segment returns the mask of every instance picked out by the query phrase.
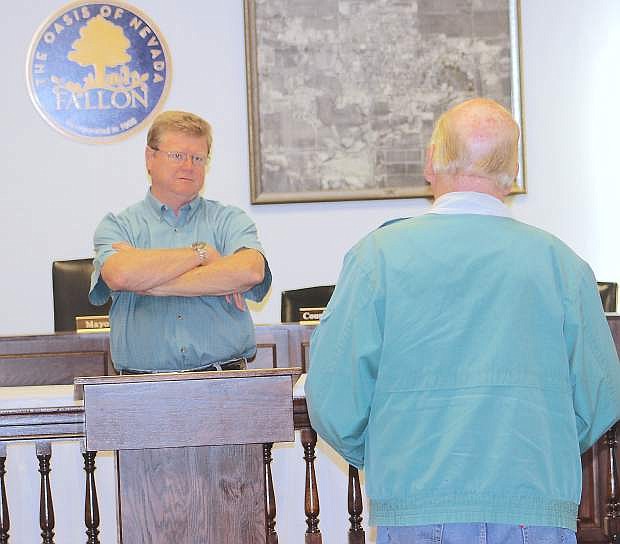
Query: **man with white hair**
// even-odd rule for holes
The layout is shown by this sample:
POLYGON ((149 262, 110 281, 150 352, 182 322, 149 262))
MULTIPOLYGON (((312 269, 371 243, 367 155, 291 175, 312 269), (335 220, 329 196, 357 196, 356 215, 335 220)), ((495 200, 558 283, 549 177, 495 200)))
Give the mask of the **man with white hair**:
POLYGON ((312 338, 306 392, 310 418, 315 430, 351 464, 365 470, 371 525, 378 525, 378 544, 442 542, 449 544, 544 542, 548 544, 575 542, 576 519, 581 490, 580 456, 620 417, 620 365, 590 267, 554 236, 512 219, 504 203, 518 170, 518 127, 509 112, 492 100, 477 98, 454 107, 439 118, 429 146, 425 174, 435 196, 433 207, 421 217, 392 222, 365 237, 347 253, 337 288, 312 338))

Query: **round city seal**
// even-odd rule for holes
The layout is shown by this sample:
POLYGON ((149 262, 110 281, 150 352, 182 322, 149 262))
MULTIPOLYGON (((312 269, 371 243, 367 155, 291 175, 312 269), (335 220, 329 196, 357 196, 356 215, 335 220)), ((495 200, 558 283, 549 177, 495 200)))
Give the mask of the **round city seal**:
POLYGON ((121 138, 141 127, 162 105, 169 88, 170 78, 170 54, 160 31, 148 17, 132 6, 118 2, 95 3, 87 2, 75 2, 52 14, 41 26, 34 37, 28 55, 27 76, 30 95, 37 109, 46 121, 63 134, 83 141, 106 142, 121 138))

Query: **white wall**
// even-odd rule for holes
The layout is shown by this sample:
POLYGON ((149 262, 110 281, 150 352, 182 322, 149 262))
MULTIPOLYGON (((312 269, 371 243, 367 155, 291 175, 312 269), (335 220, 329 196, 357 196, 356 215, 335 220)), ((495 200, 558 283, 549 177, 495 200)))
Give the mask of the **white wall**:
MULTIPOLYGON (((523 94, 526 134, 527 194, 510 199, 515 216, 558 235, 590 262, 599 280, 620 280, 620 260, 614 226, 620 193, 617 177, 612 128, 618 124, 619 108, 616 98, 619 79, 616 61, 620 43, 620 3, 615 0, 546 0, 523 0, 523 94)), ((59 135, 36 112, 27 93, 24 69, 29 42, 41 22, 65 3, 55 0, 29 0, 27 9, 20 3, 5 4, 1 25, 0 46, 5 77, 1 145, 4 173, 0 196, 3 212, 0 219, 2 265, 0 335, 52 332, 51 262, 56 259, 90 256, 92 231, 106 211, 118 211, 142 197, 148 183, 142 160, 145 129, 121 142, 97 146, 75 142, 59 135)), ((388 218, 418 214, 429 205, 426 199, 250 206, 249 191, 246 95, 244 65, 243 12, 241 0, 225 2, 210 0, 180 2, 173 10, 165 0, 133 0, 159 25, 172 53, 172 87, 165 107, 192 110, 212 121, 216 131, 215 158, 207 183, 206 196, 241 206, 256 220, 274 275, 271 297, 254 315, 259 323, 279 322, 279 293, 285 289, 335 282, 344 252, 361 236, 388 218)))
POLYGON ((518 218, 548 230, 561 238, 590 263, 598 279, 602 281, 620 281, 620 254, 616 220, 620 199, 616 146, 620 109, 617 91, 620 79, 616 66, 620 44, 620 3, 614 0, 556 0, 541 2, 525 0, 523 4, 523 25, 524 106, 526 129, 528 195, 514 197, 512 204, 514 213, 518 218))
MULTIPOLYGON (((614 129, 620 124, 618 57, 620 49, 620 2, 616 0, 523 0, 523 99, 526 133, 527 194, 510 199, 516 217, 557 234, 589 262, 600 280, 620 281, 620 264, 616 215, 620 198, 614 129)), ((91 255, 91 237, 96 224, 107 211, 117 211, 142 198, 148 182, 142 163, 145 130, 119 143, 96 146, 78 143, 60 136, 41 119, 29 100, 24 69, 29 42, 42 20, 66 3, 56 0, 30 0, 25 3, 4 3, 0 27, 0 52, 4 76, 0 154, 4 171, 0 185, 0 253, 2 257, 0 335, 52 332, 53 328, 51 277, 51 262, 56 259, 85 257, 91 255)), ((279 299, 281 290, 335 282, 344 252, 361 236, 389 218, 420 214, 429 204, 423 199, 388 201, 250 206, 242 1, 188 0, 174 4, 164 0, 132 0, 132 4, 146 12, 160 26, 173 56, 173 83, 165 108, 192 110, 211 120, 216 130, 215 159, 207 183, 207 196, 243 207, 256 220, 275 277, 270 299, 254 315, 258 323, 279 322, 279 299)), ((331 508, 322 514, 322 528, 346 521, 331 508)), ((323 455, 322 489, 329 485, 333 468, 323 455)), ((278 526, 283 530, 292 523, 304 525, 301 512, 297 521, 279 517, 278 526)), ((299 496, 299 490, 285 489, 283 503, 299 496)), ((284 463, 273 469, 285 478, 292 465, 284 463)))

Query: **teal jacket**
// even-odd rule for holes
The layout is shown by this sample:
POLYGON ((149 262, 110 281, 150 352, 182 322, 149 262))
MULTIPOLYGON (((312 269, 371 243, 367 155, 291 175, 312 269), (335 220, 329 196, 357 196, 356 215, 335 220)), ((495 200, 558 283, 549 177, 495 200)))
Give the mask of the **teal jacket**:
POLYGON ((334 294, 311 340, 309 370, 305 388, 311 422, 318 433, 353 466, 364 467, 371 525, 413 525, 456 522, 488 522, 566 527, 574 530, 581 491, 581 456, 620 416, 620 366, 591 269, 565 245, 553 236, 508 217, 466 215, 428 215, 391 224, 368 235, 348 253, 334 294))

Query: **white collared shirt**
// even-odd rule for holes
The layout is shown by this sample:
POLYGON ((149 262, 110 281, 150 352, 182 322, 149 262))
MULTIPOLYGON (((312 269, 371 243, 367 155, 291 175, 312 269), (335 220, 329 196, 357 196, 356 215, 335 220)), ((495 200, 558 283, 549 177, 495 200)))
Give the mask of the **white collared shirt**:
POLYGON ((511 217, 508 207, 500 200, 490 195, 485 193, 467 191, 459 192, 447 192, 435 200, 432 206, 425 214, 467 214, 490 215, 504 217, 511 217))

